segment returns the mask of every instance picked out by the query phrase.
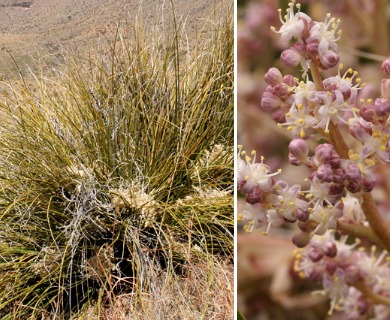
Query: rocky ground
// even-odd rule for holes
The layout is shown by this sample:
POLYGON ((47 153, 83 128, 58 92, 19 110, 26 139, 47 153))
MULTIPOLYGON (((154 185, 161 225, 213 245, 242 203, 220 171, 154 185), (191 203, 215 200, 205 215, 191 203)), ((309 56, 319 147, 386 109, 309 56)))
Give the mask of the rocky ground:
MULTIPOLYGON (((50 65, 55 65, 61 62, 61 54, 65 51, 76 53, 87 49, 101 47, 115 34, 118 24, 131 26, 142 11, 143 19, 152 25, 156 24, 163 30, 167 30, 172 18, 172 1, 149 0, 33 0, 29 1, 13 0, 0 0, 0 78, 7 79, 14 77, 20 69, 24 74, 28 68, 34 69, 37 63, 43 60, 50 65)), ((203 27, 206 21, 212 19, 212 15, 222 2, 226 4, 228 0, 199 0, 195 1, 179 0, 173 0, 173 6, 177 18, 185 28, 187 35, 191 41, 203 33, 207 38, 207 31, 203 27)))

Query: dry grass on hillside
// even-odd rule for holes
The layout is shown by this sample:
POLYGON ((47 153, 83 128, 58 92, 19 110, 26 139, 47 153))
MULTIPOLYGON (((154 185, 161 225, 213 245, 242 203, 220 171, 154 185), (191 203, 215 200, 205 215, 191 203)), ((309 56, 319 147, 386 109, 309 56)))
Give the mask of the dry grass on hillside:
POLYGON ((64 57, 66 64, 48 77, 32 73, 33 89, 23 79, 18 83, 4 83, 7 87, 0 102, 0 111, 3 121, 0 131, 0 278, 0 319, 133 319, 233 319, 233 269, 233 153, 234 131, 233 122, 233 14, 230 10, 228 14, 214 14, 205 27, 212 30, 212 38, 199 40, 193 51, 183 50, 187 43, 183 26, 173 18, 171 22, 176 33, 164 35, 140 22, 131 31, 132 39, 128 40, 119 29, 107 55, 64 57))

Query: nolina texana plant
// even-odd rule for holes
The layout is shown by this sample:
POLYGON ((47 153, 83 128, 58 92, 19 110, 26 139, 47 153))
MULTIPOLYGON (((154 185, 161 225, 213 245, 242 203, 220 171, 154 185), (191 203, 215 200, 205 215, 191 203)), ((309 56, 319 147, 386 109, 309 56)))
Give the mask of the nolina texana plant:
MULTIPOLYGON (((35 91, 23 84, 9 86, 0 105, 3 123, 0 132, 0 319, 69 318, 79 316, 88 308, 96 306, 93 316, 101 317, 104 306, 115 304, 116 296, 128 296, 134 307, 126 318, 142 318, 142 313, 133 311, 142 308, 144 294, 156 290, 154 281, 179 284, 195 264, 211 266, 218 257, 230 258, 233 250, 233 197, 232 193, 233 165, 233 42, 232 17, 230 13, 215 25, 210 41, 199 42, 190 54, 183 54, 183 42, 177 25, 172 39, 152 38, 150 31, 147 38, 141 26, 134 27, 134 39, 125 40, 119 31, 108 56, 85 60, 68 58, 67 69, 56 71, 47 79, 36 76, 35 91)), ((212 310, 210 299, 190 308, 199 312, 187 316, 196 319, 207 316, 212 310)), ((182 307, 169 310, 173 317, 182 307)))
MULTIPOLYGON (((276 68, 270 68, 265 77, 268 86, 262 97, 261 108, 270 113, 275 122, 289 131, 292 139, 288 148, 289 163, 296 166, 305 165, 312 171, 307 181, 310 185, 306 191, 299 185, 290 186, 284 181, 276 179, 279 172, 272 173, 262 157, 260 162, 256 162, 255 153, 250 156, 241 150, 238 162, 238 187, 246 197, 246 208, 238 218, 246 222, 245 228, 248 232, 257 227, 267 226, 267 232, 272 225, 278 226, 284 223, 297 223, 298 230, 292 240, 299 248, 295 254, 294 271, 300 276, 322 284, 322 291, 330 300, 329 314, 342 311, 347 319, 366 319, 373 316, 377 319, 390 319, 390 270, 388 252, 390 248, 390 225, 384 218, 385 213, 380 213, 371 192, 376 186, 375 170, 380 162, 390 162, 389 127, 390 99, 388 79, 382 80, 381 97, 376 99, 358 100, 359 89, 365 85, 358 76, 358 72, 350 68, 346 70, 340 61, 337 42, 341 36, 340 25, 341 21, 327 15, 324 22, 313 21, 311 17, 300 11, 300 4, 291 1, 284 18, 280 12, 281 28, 270 28, 280 35, 283 40, 292 41, 291 47, 281 53, 281 60, 289 67, 302 67, 302 78, 298 79, 292 75, 284 75, 276 68), (347 133, 359 142, 361 147, 355 149, 348 147, 345 138, 347 133), (323 71, 338 66, 338 73, 324 79, 323 71), (317 144, 314 154, 310 155, 309 140, 317 144), (344 126, 346 133, 342 135, 340 128, 344 126)), ((390 63, 388 59, 383 62, 382 69, 387 77, 390 73, 390 63)))

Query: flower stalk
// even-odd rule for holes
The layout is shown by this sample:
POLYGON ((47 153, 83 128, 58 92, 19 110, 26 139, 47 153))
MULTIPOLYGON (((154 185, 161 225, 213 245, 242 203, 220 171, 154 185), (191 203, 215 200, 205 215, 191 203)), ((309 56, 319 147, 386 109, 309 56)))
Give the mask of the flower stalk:
MULTIPOLYGON (((363 201, 361 205, 365 216, 370 226, 386 250, 390 252, 390 229, 381 216, 378 210, 375 202, 370 192, 362 192, 363 201)), ((335 149, 339 154, 341 158, 346 159, 348 158, 348 148, 337 126, 331 121, 329 128, 329 132, 330 140, 333 145, 335 149)), ((314 60, 310 65, 311 75, 312 73, 313 80, 318 91, 325 90, 322 81, 321 75, 317 64, 314 60)))

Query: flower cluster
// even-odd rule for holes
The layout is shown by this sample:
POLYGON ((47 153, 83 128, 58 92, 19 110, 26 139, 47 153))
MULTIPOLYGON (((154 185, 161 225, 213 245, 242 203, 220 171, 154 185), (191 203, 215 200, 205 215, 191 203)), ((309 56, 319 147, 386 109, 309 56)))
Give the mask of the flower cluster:
POLYGON ((321 293, 326 294, 330 299, 330 315, 335 311, 345 311, 349 320, 358 320, 365 319, 375 311, 375 319, 380 320, 389 319, 390 315, 390 307, 386 308, 375 306, 372 302, 376 300, 378 296, 390 298, 390 280, 389 276, 390 272, 389 258, 386 252, 382 252, 378 257, 376 245, 371 247, 371 252, 367 252, 366 248, 360 245, 359 240, 352 244, 347 244, 347 236, 340 237, 340 240, 336 240, 333 232, 328 231, 323 235, 314 237, 308 246, 303 249, 298 249, 295 255, 295 259, 294 270, 301 276, 309 279, 315 282, 321 282, 324 289, 321 293), (364 288, 365 296, 359 289, 364 288))
POLYGON ((281 28, 277 30, 273 27, 270 28, 275 32, 280 33, 282 40, 287 40, 294 39, 295 41, 289 49, 282 52, 281 59, 286 65, 294 67, 300 64, 306 73, 311 62, 314 61, 323 69, 327 69, 336 66, 340 59, 338 52, 337 40, 340 38, 341 30, 337 31, 340 21, 335 19, 328 14, 324 22, 318 22, 314 21, 307 15, 300 11, 300 4, 295 4, 295 1, 291 1, 289 7, 283 21, 281 14, 281 9, 279 9, 280 20, 282 24, 281 28), (294 12, 294 7, 297 7, 297 12, 294 12))
MULTIPOLYGON (((267 234, 271 226, 278 226, 284 223, 296 223, 298 230, 293 237, 293 243, 301 249, 296 256, 296 271, 314 281, 321 281, 327 295, 331 301, 330 311, 342 310, 348 313, 348 319, 365 319, 373 314, 379 319, 390 319, 390 285, 389 280, 390 268, 386 260, 387 252, 372 250, 369 255, 358 243, 348 245, 345 237, 335 241, 335 233, 342 231, 378 244, 390 251, 390 233, 382 218, 370 193, 376 185, 375 171, 381 162, 390 162, 390 79, 383 79, 381 86, 381 97, 374 99, 360 99, 360 91, 365 85, 358 76, 358 72, 350 68, 345 71, 338 54, 337 41, 342 33, 338 29, 340 22, 328 14, 324 22, 318 22, 300 11, 301 7, 293 0, 289 5, 285 17, 279 12, 282 25, 279 29, 270 28, 284 40, 293 42, 291 46, 281 54, 281 60, 288 66, 303 66, 303 81, 290 74, 285 75, 273 66, 265 75, 267 86, 261 101, 261 108, 270 114, 279 127, 285 127, 290 133, 292 138, 288 148, 288 158, 291 165, 309 167, 310 173, 306 179, 310 186, 305 190, 298 184, 290 186, 284 180, 275 180, 280 171, 273 173, 261 157, 261 163, 256 163, 255 151, 249 156, 240 148, 238 160, 238 188, 245 197, 247 203, 239 216, 240 221, 246 222, 244 229, 248 231, 265 226, 267 234), (338 127, 343 127, 345 134, 350 134, 350 140, 355 139, 353 148, 349 148, 338 127), (337 74, 323 79, 320 72, 338 66, 337 74), (317 143, 317 147, 309 148, 309 139, 317 143)), ((381 64, 385 76, 390 76, 390 57, 381 64)))

